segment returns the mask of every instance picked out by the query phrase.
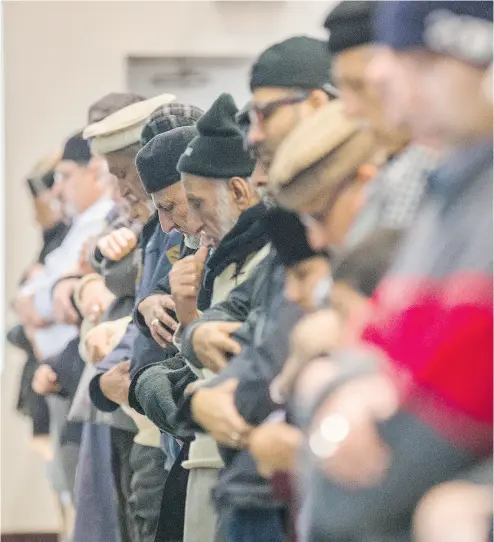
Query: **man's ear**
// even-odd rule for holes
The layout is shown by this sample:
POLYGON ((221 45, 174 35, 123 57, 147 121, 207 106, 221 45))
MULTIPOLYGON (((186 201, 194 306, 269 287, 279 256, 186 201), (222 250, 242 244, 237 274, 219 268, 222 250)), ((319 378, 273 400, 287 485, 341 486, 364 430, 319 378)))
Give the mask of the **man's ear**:
POLYGON ((235 202, 239 209, 243 211, 248 208, 252 205, 253 192, 249 183, 245 179, 238 177, 231 177, 228 182, 228 186, 233 196, 235 202))
POLYGON ((103 175, 109 171, 107 162, 102 157, 96 156, 97 157, 92 157, 87 166, 88 169, 98 178, 99 178, 103 175))
POLYGON ((319 109, 329 103, 330 99, 328 95, 324 91, 320 89, 315 89, 317 90, 312 90, 309 96, 308 100, 314 110, 319 109))

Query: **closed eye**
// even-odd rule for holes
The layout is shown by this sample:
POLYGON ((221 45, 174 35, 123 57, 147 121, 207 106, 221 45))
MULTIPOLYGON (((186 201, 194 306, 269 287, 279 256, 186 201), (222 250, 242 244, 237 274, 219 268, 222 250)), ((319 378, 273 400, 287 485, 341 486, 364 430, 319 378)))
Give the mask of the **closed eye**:
POLYGON ((173 204, 166 206, 160 204, 158 207, 158 209, 159 209, 166 213, 172 213, 175 207, 175 205, 173 204))
POLYGON ((202 203, 201 200, 194 199, 190 198, 189 201, 190 206, 195 210, 199 210, 201 206, 202 203))

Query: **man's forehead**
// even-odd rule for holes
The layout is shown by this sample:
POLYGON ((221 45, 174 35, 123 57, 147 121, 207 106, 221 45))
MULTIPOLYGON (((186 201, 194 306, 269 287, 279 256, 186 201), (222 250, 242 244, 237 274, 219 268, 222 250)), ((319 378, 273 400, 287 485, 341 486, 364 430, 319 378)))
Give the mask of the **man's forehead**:
POLYGON ((337 77, 347 73, 351 73, 356 77, 364 77, 366 68, 374 56, 377 49, 373 46, 364 45, 345 50, 336 55, 333 61, 332 73, 337 77))
POLYGON ((296 89, 287 88, 283 87, 261 87, 253 90, 253 101, 261 103, 283 98, 292 95, 296 89))
POLYGON ((159 200, 162 203, 173 203, 180 199, 184 196, 182 183, 176 183, 160 190, 152 195, 153 199, 159 200))
POLYGON ((127 168, 134 165, 135 161, 133 158, 117 151, 117 152, 108 153, 104 157, 108 165, 109 169, 122 168, 127 168))
POLYGON ((194 175, 184 174, 182 177, 182 179, 188 195, 193 195, 197 197, 203 197, 212 192, 213 186, 210 180, 206 178, 194 175))

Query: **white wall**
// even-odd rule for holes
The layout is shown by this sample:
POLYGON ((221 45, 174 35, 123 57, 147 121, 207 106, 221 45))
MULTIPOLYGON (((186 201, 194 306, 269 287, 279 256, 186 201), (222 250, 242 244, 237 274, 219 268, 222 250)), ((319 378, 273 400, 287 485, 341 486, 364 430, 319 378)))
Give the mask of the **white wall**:
MULTIPOLYGON (((126 90, 126 55, 196 55, 255 56, 269 44, 295 34, 325 35, 320 26, 331 1, 230 2, 180 0, 168 2, 76 1, 10 1, 4 2, 4 45, 6 165, 6 288, 7 300, 13 294, 18 277, 35 253, 39 238, 33 224, 30 202, 22 178, 38 158, 61 142, 65 136, 84 125, 88 105, 108 92, 126 90)), ((8 349, 2 388, 8 384, 10 393, 2 396, 2 532, 45 530, 53 529, 57 520, 39 464, 27 450, 28 428, 12 411, 14 386, 20 367, 18 356, 8 349)))

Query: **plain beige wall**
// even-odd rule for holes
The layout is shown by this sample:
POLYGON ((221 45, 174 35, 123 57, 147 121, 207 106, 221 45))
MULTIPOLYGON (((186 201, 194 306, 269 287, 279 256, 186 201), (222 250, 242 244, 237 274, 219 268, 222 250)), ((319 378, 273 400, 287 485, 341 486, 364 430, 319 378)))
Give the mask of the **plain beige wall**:
MULTIPOLYGON (((39 157, 62 142, 63 138, 84 124, 88 105, 108 92, 126 90, 126 55, 255 56, 269 44, 296 34, 325 35, 320 26, 331 1, 229 2, 207 1, 191 2, 184 0, 169 2, 86 1, 75 2, 4 1, 4 55, 6 166, 6 295, 9 300, 15 290, 18 277, 32 259, 39 244, 39 235, 34 227, 31 204, 23 182, 24 176, 39 157)), ((11 349, 7 347, 2 386, 2 532, 45 531, 56 529, 58 519, 43 473, 43 466, 28 449, 29 424, 13 412, 22 359, 11 349)), ((7 314, 7 321, 13 322, 11 314, 7 314)))

